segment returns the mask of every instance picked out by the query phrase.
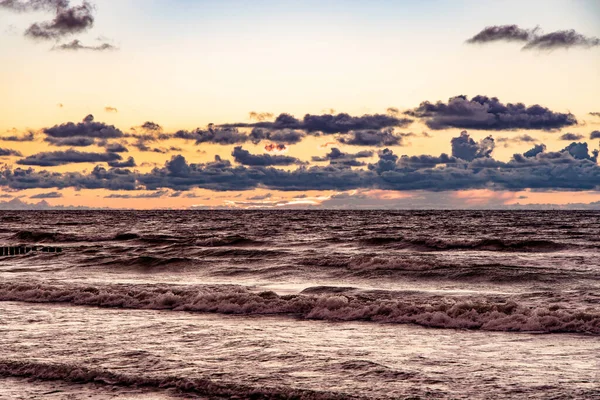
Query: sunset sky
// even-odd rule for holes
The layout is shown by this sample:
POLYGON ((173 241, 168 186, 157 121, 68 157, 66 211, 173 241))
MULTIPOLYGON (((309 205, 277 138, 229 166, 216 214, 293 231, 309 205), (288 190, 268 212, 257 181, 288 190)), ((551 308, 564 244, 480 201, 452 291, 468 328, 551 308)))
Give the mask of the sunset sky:
POLYGON ((600 139, 600 2, 596 0, 484 1, 478 0, 374 1, 95 0, 0 0, 0 165, 0 203, 16 198, 29 203, 45 200, 52 205, 131 208, 255 207, 414 208, 502 207, 514 204, 600 203, 600 169, 597 152, 600 139))

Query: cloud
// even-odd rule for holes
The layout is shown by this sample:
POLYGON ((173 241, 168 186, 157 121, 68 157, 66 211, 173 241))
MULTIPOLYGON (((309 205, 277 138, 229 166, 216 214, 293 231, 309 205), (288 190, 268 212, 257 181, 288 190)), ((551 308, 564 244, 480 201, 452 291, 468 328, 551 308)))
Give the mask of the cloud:
POLYGON ((482 44, 501 41, 514 42, 527 42, 534 36, 534 30, 523 29, 515 25, 503 25, 501 26, 489 26, 484 29, 474 36, 466 41, 468 44, 482 44))
POLYGON ((121 160, 121 156, 115 153, 91 153, 81 152, 71 149, 64 151, 48 152, 44 152, 29 156, 25 158, 18 160, 17 164, 21 165, 42 166, 56 166, 74 163, 83 163, 112 162, 121 160))
POLYGON ((11 149, 8 149, 0 148, 0 157, 4 157, 13 156, 21 157, 22 155, 19 151, 11 149))
POLYGON ((249 117, 251 120, 255 120, 261 122, 268 120, 273 118, 274 114, 270 113, 258 113, 253 111, 249 113, 249 117))
POLYGON ((589 48, 597 46, 600 46, 600 38, 592 37, 587 37, 573 30, 565 30, 561 31, 557 31, 535 37, 526 44, 523 48, 523 50, 543 50, 566 49, 577 47, 589 48))
POLYGON ((591 132, 590 137, 590 139, 600 139, 600 131, 596 131, 598 130, 591 132))
POLYGON ((495 147, 495 142, 493 137, 489 136, 485 138, 478 143, 474 141, 466 131, 462 131, 459 137, 451 139, 452 156, 463 160, 470 161, 480 158, 490 157, 495 147))
POLYGON ((118 113, 118 109, 114 107, 108 106, 107 106, 104 108, 105 112, 110 113, 118 113))
POLYGON ((32 24, 25 32, 25 36, 36 39, 49 40, 54 40, 59 39, 65 36, 84 32, 90 29, 94 25, 93 6, 89 3, 85 1, 80 5, 76 6, 67 6, 68 2, 56 8, 56 17, 51 21, 32 24))
POLYGON ((509 144, 512 143, 520 144, 525 143, 534 143, 539 141, 535 138, 527 134, 523 134, 512 138, 504 137, 500 137, 495 140, 499 143, 505 143, 504 147, 509 147, 509 144))
POLYGON ((272 198, 272 194, 270 193, 268 193, 264 195, 259 195, 247 198, 247 200, 254 201, 266 200, 272 198))
POLYGON ((363 162, 357 159, 364 158, 369 158, 373 156, 373 151, 363 151, 356 153, 345 153, 341 151, 337 148, 332 148, 330 152, 326 156, 322 157, 312 157, 312 161, 319 162, 329 161, 333 165, 341 165, 349 167, 355 167, 367 165, 363 162))
POLYGON ((160 190, 152 192, 133 195, 131 194, 111 194, 104 197, 104 198, 111 199, 149 199, 167 197, 165 196, 174 197, 178 197, 173 195, 167 190, 160 190))
POLYGON ((266 154, 258 155, 251 154, 249 151, 245 150, 240 146, 234 148, 232 155, 234 157, 235 161, 243 165, 252 166, 287 166, 297 164, 303 164, 300 160, 294 157, 287 156, 266 154))
POLYGON ((12 135, 13 136, 0 137, 0 141, 21 142, 31 142, 35 140, 35 136, 33 132, 30 132, 22 136, 12 135))
POLYGON ((525 29, 515 25, 503 25, 501 26, 488 26, 476 35, 466 41, 468 44, 483 44, 502 41, 509 42, 521 42, 525 44, 522 50, 544 50, 567 49, 577 47, 589 48, 597 46, 600 46, 600 39, 595 37, 588 37, 573 30, 574 29, 551 32, 546 34, 541 33, 539 27, 532 29, 525 29))
POLYGON ((82 137, 106 139, 123 137, 123 133, 112 125, 107 125, 100 122, 94 122, 94 118, 93 115, 89 115, 80 123, 69 122, 61 125, 57 125, 53 127, 44 129, 43 132, 47 135, 56 138, 63 138, 82 137))
POLYGON ((590 112, 589 115, 596 117, 600 117, 600 112, 590 112))
POLYGON ((47 193, 43 193, 35 195, 28 197, 31 199, 50 199, 61 198, 63 197, 62 193, 56 192, 51 192, 47 193))
POLYGON ((108 164, 110 167, 117 168, 129 168, 136 167, 136 163, 133 157, 129 157, 127 160, 123 161, 109 161, 108 164))
POLYGON ((575 141, 580 140, 584 138, 584 135, 571 133, 565 133, 559 137, 559 140, 568 141, 575 141))
POLYGON ((521 103, 511 104, 512 103, 503 104, 497 98, 478 95, 469 100, 466 96, 460 95, 449 99, 448 103, 438 102, 434 104, 427 101, 423 103, 418 107, 405 113, 411 116, 422 118, 429 128, 437 130, 441 129, 454 128, 488 130, 509 130, 522 129, 553 130, 578 124, 575 116, 569 113, 560 113, 552 111, 539 105, 533 105, 528 107, 521 103))
POLYGON ((4 8, 12 11, 19 12, 46 11, 54 11, 63 8, 67 8, 69 4, 69 0, 28 0, 24 1, 14 0, 0 0, 0 8, 4 8))
POLYGON ((388 146, 399 146, 403 145, 403 137, 415 136, 412 134, 395 134, 393 127, 380 130, 359 130, 350 132, 349 137, 339 137, 338 141, 343 144, 359 146, 375 146, 379 147, 388 146))
POLYGON ((118 48, 108 43, 103 43, 99 45, 94 46, 90 46, 82 44, 79 40, 73 40, 73 41, 66 43, 58 45, 53 46, 51 50, 56 51, 80 51, 84 50, 91 51, 97 51, 99 52, 104 51, 108 51, 117 50, 118 48))
POLYGON ((260 141, 267 140, 272 141, 278 143, 291 144, 295 144, 300 142, 307 134, 297 130, 288 129, 278 130, 272 131, 267 129, 261 128, 254 128, 249 136, 250 140, 255 144, 259 143, 260 141))
POLYGON ((320 115, 312 115, 308 114, 304 116, 303 120, 299 120, 289 114, 280 114, 274 122, 241 123, 225 124, 220 126, 227 128, 245 128, 249 127, 258 128, 263 128, 271 130, 281 130, 288 129, 305 131, 309 133, 321 132, 325 134, 347 133, 351 131, 360 130, 367 130, 371 129, 376 130, 392 127, 404 127, 412 123, 411 119, 403 118, 399 118, 395 116, 378 114, 372 115, 365 115, 357 117, 342 113, 335 115, 326 114, 320 115))
POLYGON ((128 149, 123 145, 119 143, 106 143, 104 146, 107 152, 117 153, 121 153, 128 152, 128 149))
POLYGON ((534 146, 534 147, 523 154, 526 158, 536 157, 538 154, 543 153, 546 151, 546 146, 543 144, 538 144, 534 146))
POLYGON ((248 136, 238 131, 238 129, 230 127, 224 128, 215 127, 212 123, 206 130, 198 128, 194 131, 178 131, 172 136, 175 138, 187 140, 195 140, 196 144, 207 143, 213 143, 223 145, 241 144, 248 141, 248 136))
POLYGON ((147 131, 153 132, 157 132, 162 131, 162 127, 158 124, 150 121, 148 121, 141 125, 141 128, 147 131))
POLYGON ((71 137, 60 138, 49 136, 44 139, 44 140, 49 143, 55 146, 60 147, 87 147, 92 145, 96 142, 94 138, 86 137, 77 137, 79 136, 71 137))

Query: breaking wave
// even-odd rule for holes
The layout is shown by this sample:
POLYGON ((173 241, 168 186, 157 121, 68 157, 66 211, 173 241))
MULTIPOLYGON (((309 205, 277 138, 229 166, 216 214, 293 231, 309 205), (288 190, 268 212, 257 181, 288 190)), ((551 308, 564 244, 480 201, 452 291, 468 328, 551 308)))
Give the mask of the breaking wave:
POLYGON ((300 294, 280 295, 271 291, 256 293, 243 286, 176 286, 124 285, 88 286, 69 284, 59 285, 36 283, 6 283, 0 283, 0 301, 15 301, 41 303, 67 303, 78 305, 119 308, 165 310, 248 315, 290 314, 300 318, 333 321, 366 321, 380 323, 418 324, 425 327, 497 331, 559 333, 575 333, 600 334, 600 312, 568 308, 560 303, 556 302, 548 306, 520 303, 512 298, 498 298, 455 296, 438 297, 403 294, 392 296, 387 293, 364 293, 348 290, 343 294, 320 291, 318 295, 310 294, 310 290, 300 294))
POLYGON ((41 380, 58 380, 73 383, 90 383, 126 387, 136 387, 158 389, 173 389, 185 393, 191 393, 213 397, 228 398, 273 399, 303 399, 320 400, 358 398, 334 393, 279 387, 254 387, 237 383, 216 381, 206 378, 195 378, 176 376, 163 376, 159 377, 118 373, 109 370, 91 368, 80 365, 76 365, 28 361, 0 360, 0 376, 7 377, 30 378, 41 380))

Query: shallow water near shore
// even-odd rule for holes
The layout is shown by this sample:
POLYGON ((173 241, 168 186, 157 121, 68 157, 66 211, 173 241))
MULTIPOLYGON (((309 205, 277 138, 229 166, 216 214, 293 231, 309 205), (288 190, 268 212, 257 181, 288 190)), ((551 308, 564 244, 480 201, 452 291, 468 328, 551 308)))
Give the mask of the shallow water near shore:
POLYGON ((62 254, 32 253, 0 260, 0 398, 98 398, 273 398, 280 397, 311 398, 600 398, 600 232, 600 212, 398 212, 364 211, 196 212, 0 212, 0 244, 61 246, 62 254))

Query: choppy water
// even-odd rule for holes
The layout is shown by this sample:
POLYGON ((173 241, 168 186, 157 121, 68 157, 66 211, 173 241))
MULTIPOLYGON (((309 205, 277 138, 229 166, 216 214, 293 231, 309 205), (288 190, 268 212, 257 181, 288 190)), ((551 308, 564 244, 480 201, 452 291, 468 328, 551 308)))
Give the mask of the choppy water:
POLYGON ((600 398, 600 212, 380 212, 327 211, 231 212, 0 212, 0 245, 42 244, 63 247, 63 254, 33 253, 0 260, 0 398, 167 398, 195 396, 199 398, 471 398, 600 398))

